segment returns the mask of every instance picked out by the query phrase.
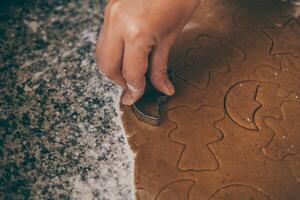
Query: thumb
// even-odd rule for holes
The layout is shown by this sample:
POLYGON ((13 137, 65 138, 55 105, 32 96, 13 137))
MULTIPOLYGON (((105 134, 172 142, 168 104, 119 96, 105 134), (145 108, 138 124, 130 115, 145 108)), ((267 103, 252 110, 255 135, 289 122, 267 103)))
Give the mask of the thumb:
POLYGON ((170 47, 171 46, 170 42, 165 42, 156 46, 153 50, 151 55, 150 66, 150 78, 153 85, 156 89, 165 94, 170 96, 174 94, 175 90, 175 89, 172 83, 169 79, 167 72, 167 65, 170 47))

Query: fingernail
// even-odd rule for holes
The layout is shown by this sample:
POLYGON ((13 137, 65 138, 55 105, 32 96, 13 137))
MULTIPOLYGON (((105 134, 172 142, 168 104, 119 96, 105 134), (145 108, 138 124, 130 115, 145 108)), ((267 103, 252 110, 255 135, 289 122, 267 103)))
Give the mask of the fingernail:
POLYGON ((133 104, 134 102, 134 100, 128 92, 126 92, 122 98, 122 103, 125 105, 129 106, 133 104))
POLYGON ((169 79, 168 81, 167 79, 166 84, 166 85, 168 89, 168 94, 166 95, 173 95, 175 91, 174 87, 169 79))

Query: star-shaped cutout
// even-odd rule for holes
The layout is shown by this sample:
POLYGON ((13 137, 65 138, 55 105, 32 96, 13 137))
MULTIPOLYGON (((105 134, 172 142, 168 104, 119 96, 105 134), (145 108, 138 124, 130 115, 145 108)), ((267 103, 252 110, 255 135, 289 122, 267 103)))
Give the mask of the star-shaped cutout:
POLYGON ((300 57, 300 23, 295 19, 291 19, 283 25, 279 27, 275 26, 271 27, 266 27, 262 29, 263 31, 272 42, 272 45, 270 50, 270 54, 273 55, 291 54, 295 56, 300 57))

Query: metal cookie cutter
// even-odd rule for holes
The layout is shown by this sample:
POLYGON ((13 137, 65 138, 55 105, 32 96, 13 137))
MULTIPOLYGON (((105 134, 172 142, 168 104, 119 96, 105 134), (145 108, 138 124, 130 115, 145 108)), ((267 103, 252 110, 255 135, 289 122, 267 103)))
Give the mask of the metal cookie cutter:
MULTIPOLYGON (((146 123, 150 125, 157 126, 160 124, 161 117, 160 114, 160 105, 167 103, 168 99, 168 96, 162 93, 157 91, 152 85, 148 75, 146 75, 146 87, 144 95, 134 104, 132 105, 132 109, 136 117, 141 121, 146 123)), ((168 75, 171 80, 171 71, 168 71, 168 75)))

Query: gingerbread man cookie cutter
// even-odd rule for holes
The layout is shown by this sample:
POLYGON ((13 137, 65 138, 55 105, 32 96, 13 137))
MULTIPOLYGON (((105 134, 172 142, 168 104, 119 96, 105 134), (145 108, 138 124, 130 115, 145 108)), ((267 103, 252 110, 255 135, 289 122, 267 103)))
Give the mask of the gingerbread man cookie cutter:
MULTIPOLYGON (((138 119, 143 122, 150 125, 154 126, 158 126, 160 123, 161 119, 160 110, 160 106, 163 104, 167 103, 168 99, 168 96, 156 90, 153 85, 152 85, 148 74, 146 74, 146 87, 144 95, 134 104, 133 103, 132 108, 133 112, 138 119)), ((172 71, 168 71, 168 76, 171 80, 172 76, 172 71)))

